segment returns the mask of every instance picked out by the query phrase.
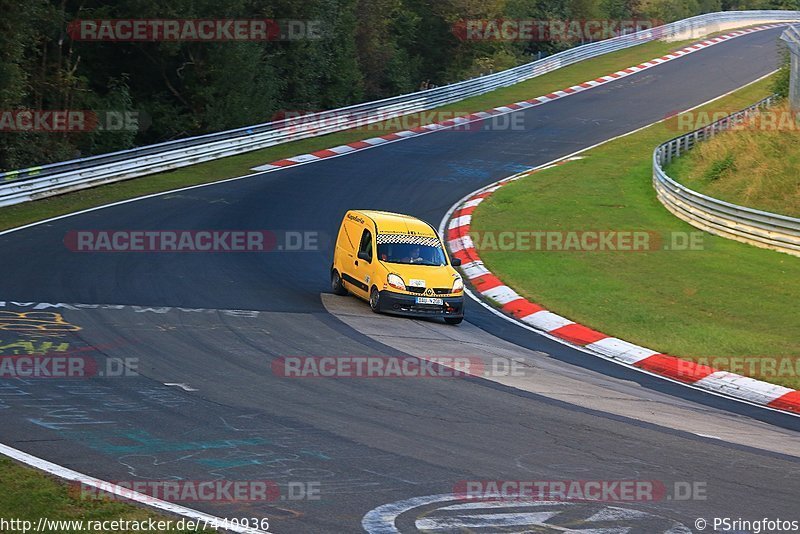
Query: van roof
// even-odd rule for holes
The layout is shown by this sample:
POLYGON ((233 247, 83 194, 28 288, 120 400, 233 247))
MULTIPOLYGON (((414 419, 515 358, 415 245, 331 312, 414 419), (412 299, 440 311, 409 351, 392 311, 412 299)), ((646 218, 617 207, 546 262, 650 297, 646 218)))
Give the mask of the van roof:
POLYGON ((431 226, 425 222, 412 216, 388 212, 371 210, 360 210, 357 212, 373 220, 376 225, 378 233, 403 234, 430 236, 432 237, 436 235, 431 226))

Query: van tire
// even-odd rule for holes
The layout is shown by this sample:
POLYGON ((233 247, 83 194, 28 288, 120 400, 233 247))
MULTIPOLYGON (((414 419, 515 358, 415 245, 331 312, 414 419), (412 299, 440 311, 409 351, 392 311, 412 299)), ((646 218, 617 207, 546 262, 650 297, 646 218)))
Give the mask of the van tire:
POLYGON ((369 303, 372 311, 376 313, 380 313, 380 293, 377 288, 378 287, 373 286, 370 293, 369 303))
POLYGON ((333 293, 340 296, 345 296, 348 294, 348 290, 344 286, 343 282, 339 274, 336 270, 333 270, 331 277, 331 285, 333 293))
POLYGON ((460 324, 463 320, 463 316, 458 318, 444 318, 446 324, 451 325, 456 325, 460 324))

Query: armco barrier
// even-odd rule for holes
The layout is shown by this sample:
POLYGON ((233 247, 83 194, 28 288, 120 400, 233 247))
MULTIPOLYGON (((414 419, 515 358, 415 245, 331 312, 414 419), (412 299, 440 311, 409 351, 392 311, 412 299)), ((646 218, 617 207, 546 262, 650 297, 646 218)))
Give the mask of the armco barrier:
POLYGON ((678 183, 667 175, 661 167, 689 150, 701 141, 711 138, 719 132, 741 123, 754 113, 774 102, 777 96, 771 96, 747 108, 685 135, 671 140, 656 148, 653 155, 653 182, 658 198, 669 211, 686 222, 707 232, 753 245, 800 256, 800 219, 762 211, 730 203, 701 194, 678 183))
POLYGON ((726 25, 745 25, 770 22, 800 22, 800 11, 731 11, 701 15, 655 28, 579 46, 527 64, 493 74, 424 91, 305 116, 298 120, 289 119, 75 160, 39 166, 0 174, 0 206, 10 205, 131 178, 178 168, 296 140, 322 135, 380 121, 392 117, 423 111, 458 101, 545 74, 574 63, 655 40, 706 35, 726 25))

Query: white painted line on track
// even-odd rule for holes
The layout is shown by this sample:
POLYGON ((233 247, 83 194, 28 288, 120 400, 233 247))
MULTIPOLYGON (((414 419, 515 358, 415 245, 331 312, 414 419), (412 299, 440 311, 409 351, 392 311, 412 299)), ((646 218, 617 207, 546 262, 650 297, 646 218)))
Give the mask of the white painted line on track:
POLYGON ((591 534, 622 534, 632 531, 637 525, 636 531, 661 532, 668 534, 690 534, 690 530, 678 521, 640 510, 608 505, 602 501, 570 501, 562 499, 558 501, 541 500, 536 502, 508 500, 501 494, 483 494, 481 500, 441 507, 440 503, 464 501, 470 497, 454 493, 413 497, 408 499, 382 505, 368 512, 362 519, 362 526, 368 534, 399 534, 398 521, 402 515, 406 515, 406 522, 414 520, 415 532, 459 532, 473 528, 490 529, 485 532, 529 532, 543 528, 548 531, 569 532, 591 534), (504 512, 498 510, 519 506, 540 507, 540 510, 504 512), (438 512, 447 512, 462 511, 459 515, 434 515, 438 512), (630 523, 623 526, 607 524, 614 521, 630 523), (550 510, 541 510, 546 506, 554 508, 550 510), (483 510, 487 513, 469 513, 483 510))
POLYGON ((177 387, 187 392, 194 392, 199 391, 198 389, 194 388, 193 388, 189 385, 185 383, 164 383, 165 386, 172 387, 177 387))
POLYGON ((213 515, 155 498, 78 472, 34 456, 0 443, 0 453, 25 464, 65 480, 79 483, 100 490, 105 493, 110 493, 160 511, 185 517, 210 525, 226 525, 225 530, 245 534, 271 534, 267 531, 237 525, 231 522, 226 523, 224 519, 213 515))
POLYGON ((546 525, 546 521, 558 515, 560 511, 514 513, 478 514, 467 516, 457 516, 442 518, 431 518, 419 519, 415 522, 417 528, 424 531, 433 530, 443 530, 451 532, 467 528, 498 528, 513 526, 536 526, 552 528, 552 525, 546 525))

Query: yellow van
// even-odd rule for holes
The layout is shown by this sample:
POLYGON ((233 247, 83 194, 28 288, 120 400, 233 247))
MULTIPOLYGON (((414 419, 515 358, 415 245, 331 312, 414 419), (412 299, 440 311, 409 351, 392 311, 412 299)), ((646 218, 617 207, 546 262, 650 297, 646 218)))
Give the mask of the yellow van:
POLYGON ((331 273, 332 291, 339 295, 352 294, 369 302, 373 311, 420 317, 442 317, 449 325, 462 323, 464 312, 463 280, 454 268, 462 263, 456 258, 450 258, 434 228, 427 223, 410 216, 379 211, 351 210, 345 214, 337 237, 331 273))

